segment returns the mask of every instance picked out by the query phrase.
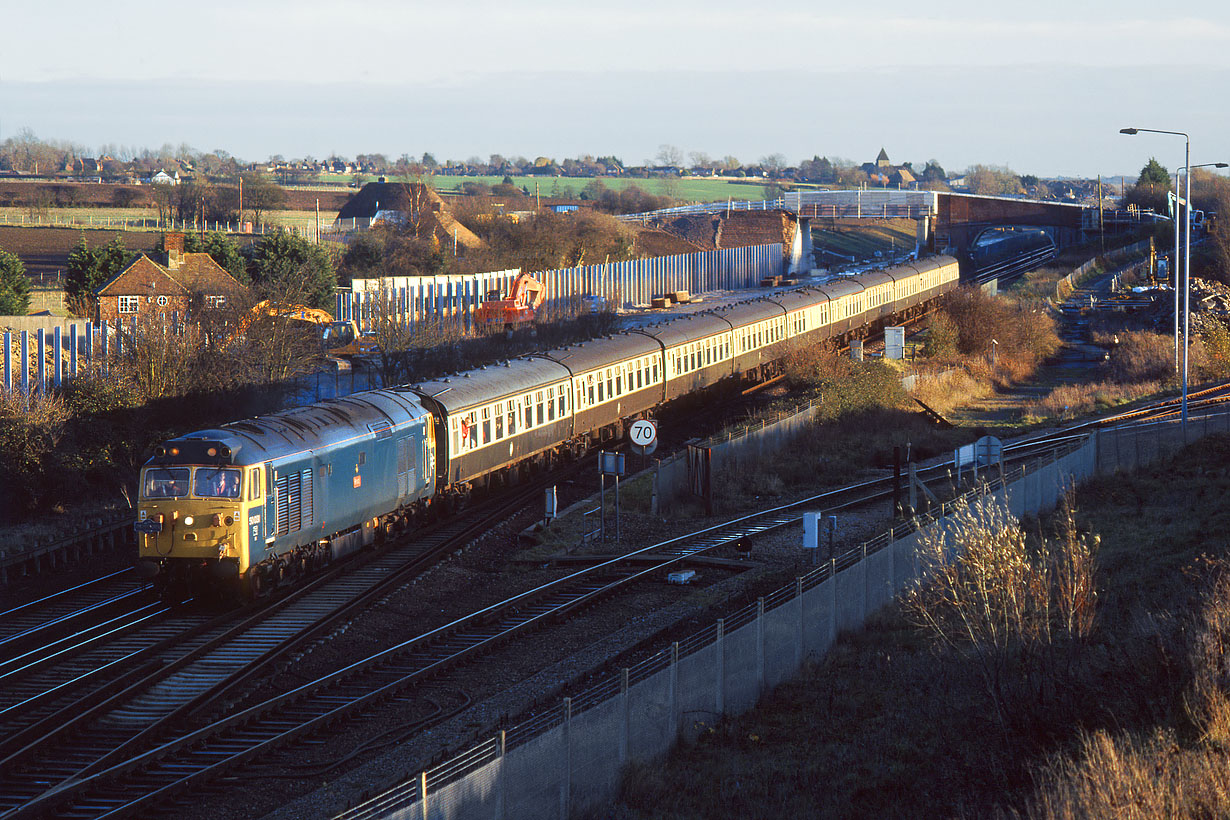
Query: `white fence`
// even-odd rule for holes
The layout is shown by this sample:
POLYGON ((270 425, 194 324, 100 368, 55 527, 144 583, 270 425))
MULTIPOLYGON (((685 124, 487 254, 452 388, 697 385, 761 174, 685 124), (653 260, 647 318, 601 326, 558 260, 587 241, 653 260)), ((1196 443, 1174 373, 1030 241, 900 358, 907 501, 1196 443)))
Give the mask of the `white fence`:
MULTIPOLYGON (((346 820, 548 818, 564 819, 607 806, 617 791, 622 768, 627 762, 660 759, 679 738, 692 738, 723 715, 737 715, 750 709, 764 692, 794 675, 806 659, 822 656, 841 631, 861 628, 867 617, 920 577, 917 545, 923 530, 905 524, 842 555, 749 606, 731 612, 707 628, 539 714, 426 771, 407 772, 403 783, 337 816, 346 820)), ((1230 432, 1230 414, 1192 418, 1186 431, 1176 422, 1153 422, 1082 435, 966 497, 976 511, 986 504, 1005 504, 1018 517, 1052 508, 1069 485, 1096 475, 1142 466, 1182 448, 1185 442, 1213 432, 1230 432)), ((950 539, 944 517, 952 508, 948 504, 921 526, 950 539)))

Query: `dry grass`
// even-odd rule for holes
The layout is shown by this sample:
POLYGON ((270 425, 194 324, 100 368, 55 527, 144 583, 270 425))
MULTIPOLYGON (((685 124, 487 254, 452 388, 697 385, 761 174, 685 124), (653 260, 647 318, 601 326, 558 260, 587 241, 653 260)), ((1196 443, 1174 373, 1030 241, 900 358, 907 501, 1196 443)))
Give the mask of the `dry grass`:
POLYGON ((1024 412, 1025 418, 1033 420, 1048 419, 1069 420, 1086 414, 1116 407, 1160 393, 1166 388, 1166 383, 1154 381, 1127 384, 1111 381, 1102 381, 1090 383, 1058 386, 1041 400, 1027 405, 1024 412))
POLYGON ((921 372, 915 388, 910 395, 920 400, 942 414, 959 407, 965 406, 991 393, 991 385, 977 379, 967 370, 963 368, 946 369, 936 373, 921 372))

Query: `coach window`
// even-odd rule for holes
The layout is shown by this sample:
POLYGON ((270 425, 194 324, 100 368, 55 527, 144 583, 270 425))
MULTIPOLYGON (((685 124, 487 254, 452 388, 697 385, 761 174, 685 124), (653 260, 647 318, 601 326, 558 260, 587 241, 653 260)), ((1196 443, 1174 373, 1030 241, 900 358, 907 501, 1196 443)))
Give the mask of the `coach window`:
POLYGON ((516 430, 516 407, 515 400, 509 400, 507 403, 507 417, 508 435, 511 436, 515 434, 516 430))
MULTIPOLYGON (((542 425, 545 421, 544 391, 537 391, 535 395, 535 404, 537 412, 537 424, 542 425)), ((527 398, 527 426, 529 426, 529 422, 528 395, 527 398)))
POLYGON ((491 442, 491 407, 484 407, 482 410, 482 444, 486 444, 491 442))
POLYGON ((605 375, 606 391, 608 398, 613 397, 614 393, 612 392, 613 384, 613 376, 611 368, 606 368, 605 375))
POLYGON ((460 448, 460 441, 459 422, 458 418, 455 416, 450 419, 450 421, 452 444, 452 452, 455 453, 459 452, 460 448))
POLYGON ((565 392, 561 390, 558 399, 558 414, 562 419, 566 414, 566 399, 567 397, 565 392))
POLYGON ((614 386, 614 391, 611 396, 618 396, 623 394, 623 371, 624 367, 622 364, 615 367, 614 386))
POLYGON ((595 403, 595 377, 592 373, 588 375, 587 384, 587 402, 588 406, 593 406, 595 403))
POLYGON ((495 440, 501 440, 504 436, 504 428, 502 408, 499 404, 495 409, 495 440))
POLYGON ((635 378, 636 384, 636 388, 639 389, 644 386, 643 382, 645 370, 643 360, 639 359, 636 362, 636 374, 635 378))

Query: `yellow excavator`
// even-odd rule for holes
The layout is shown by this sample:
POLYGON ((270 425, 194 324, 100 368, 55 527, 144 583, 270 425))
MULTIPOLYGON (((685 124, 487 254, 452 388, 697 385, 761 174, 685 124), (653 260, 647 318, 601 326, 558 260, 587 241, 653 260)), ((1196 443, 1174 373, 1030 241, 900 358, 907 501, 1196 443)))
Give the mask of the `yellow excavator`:
POLYGON ((241 333, 246 333, 251 324, 260 318, 276 318, 304 322, 319 327, 321 341, 326 355, 335 358, 349 359, 358 356, 373 356, 379 354, 380 348, 376 342, 360 333, 355 322, 347 320, 336 320, 327 311, 296 304, 279 304, 266 300, 255 305, 241 321, 239 329, 241 333))

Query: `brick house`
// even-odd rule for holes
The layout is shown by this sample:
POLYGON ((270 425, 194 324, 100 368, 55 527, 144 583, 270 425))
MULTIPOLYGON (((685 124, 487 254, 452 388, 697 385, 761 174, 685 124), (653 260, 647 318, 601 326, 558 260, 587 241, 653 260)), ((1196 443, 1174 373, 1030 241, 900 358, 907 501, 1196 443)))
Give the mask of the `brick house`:
POLYGON ((112 279, 97 290, 96 319, 114 324, 121 321, 127 324, 139 319, 155 318, 165 322, 175 316, 182 317, 201 310, 226 307, 247 294, 247 289, 212 259, 208 253, 184 253, 182 234, 167 234, 164 241, 166 248, 164 265, 156 262, 144 253, 140 254, 112 279))

